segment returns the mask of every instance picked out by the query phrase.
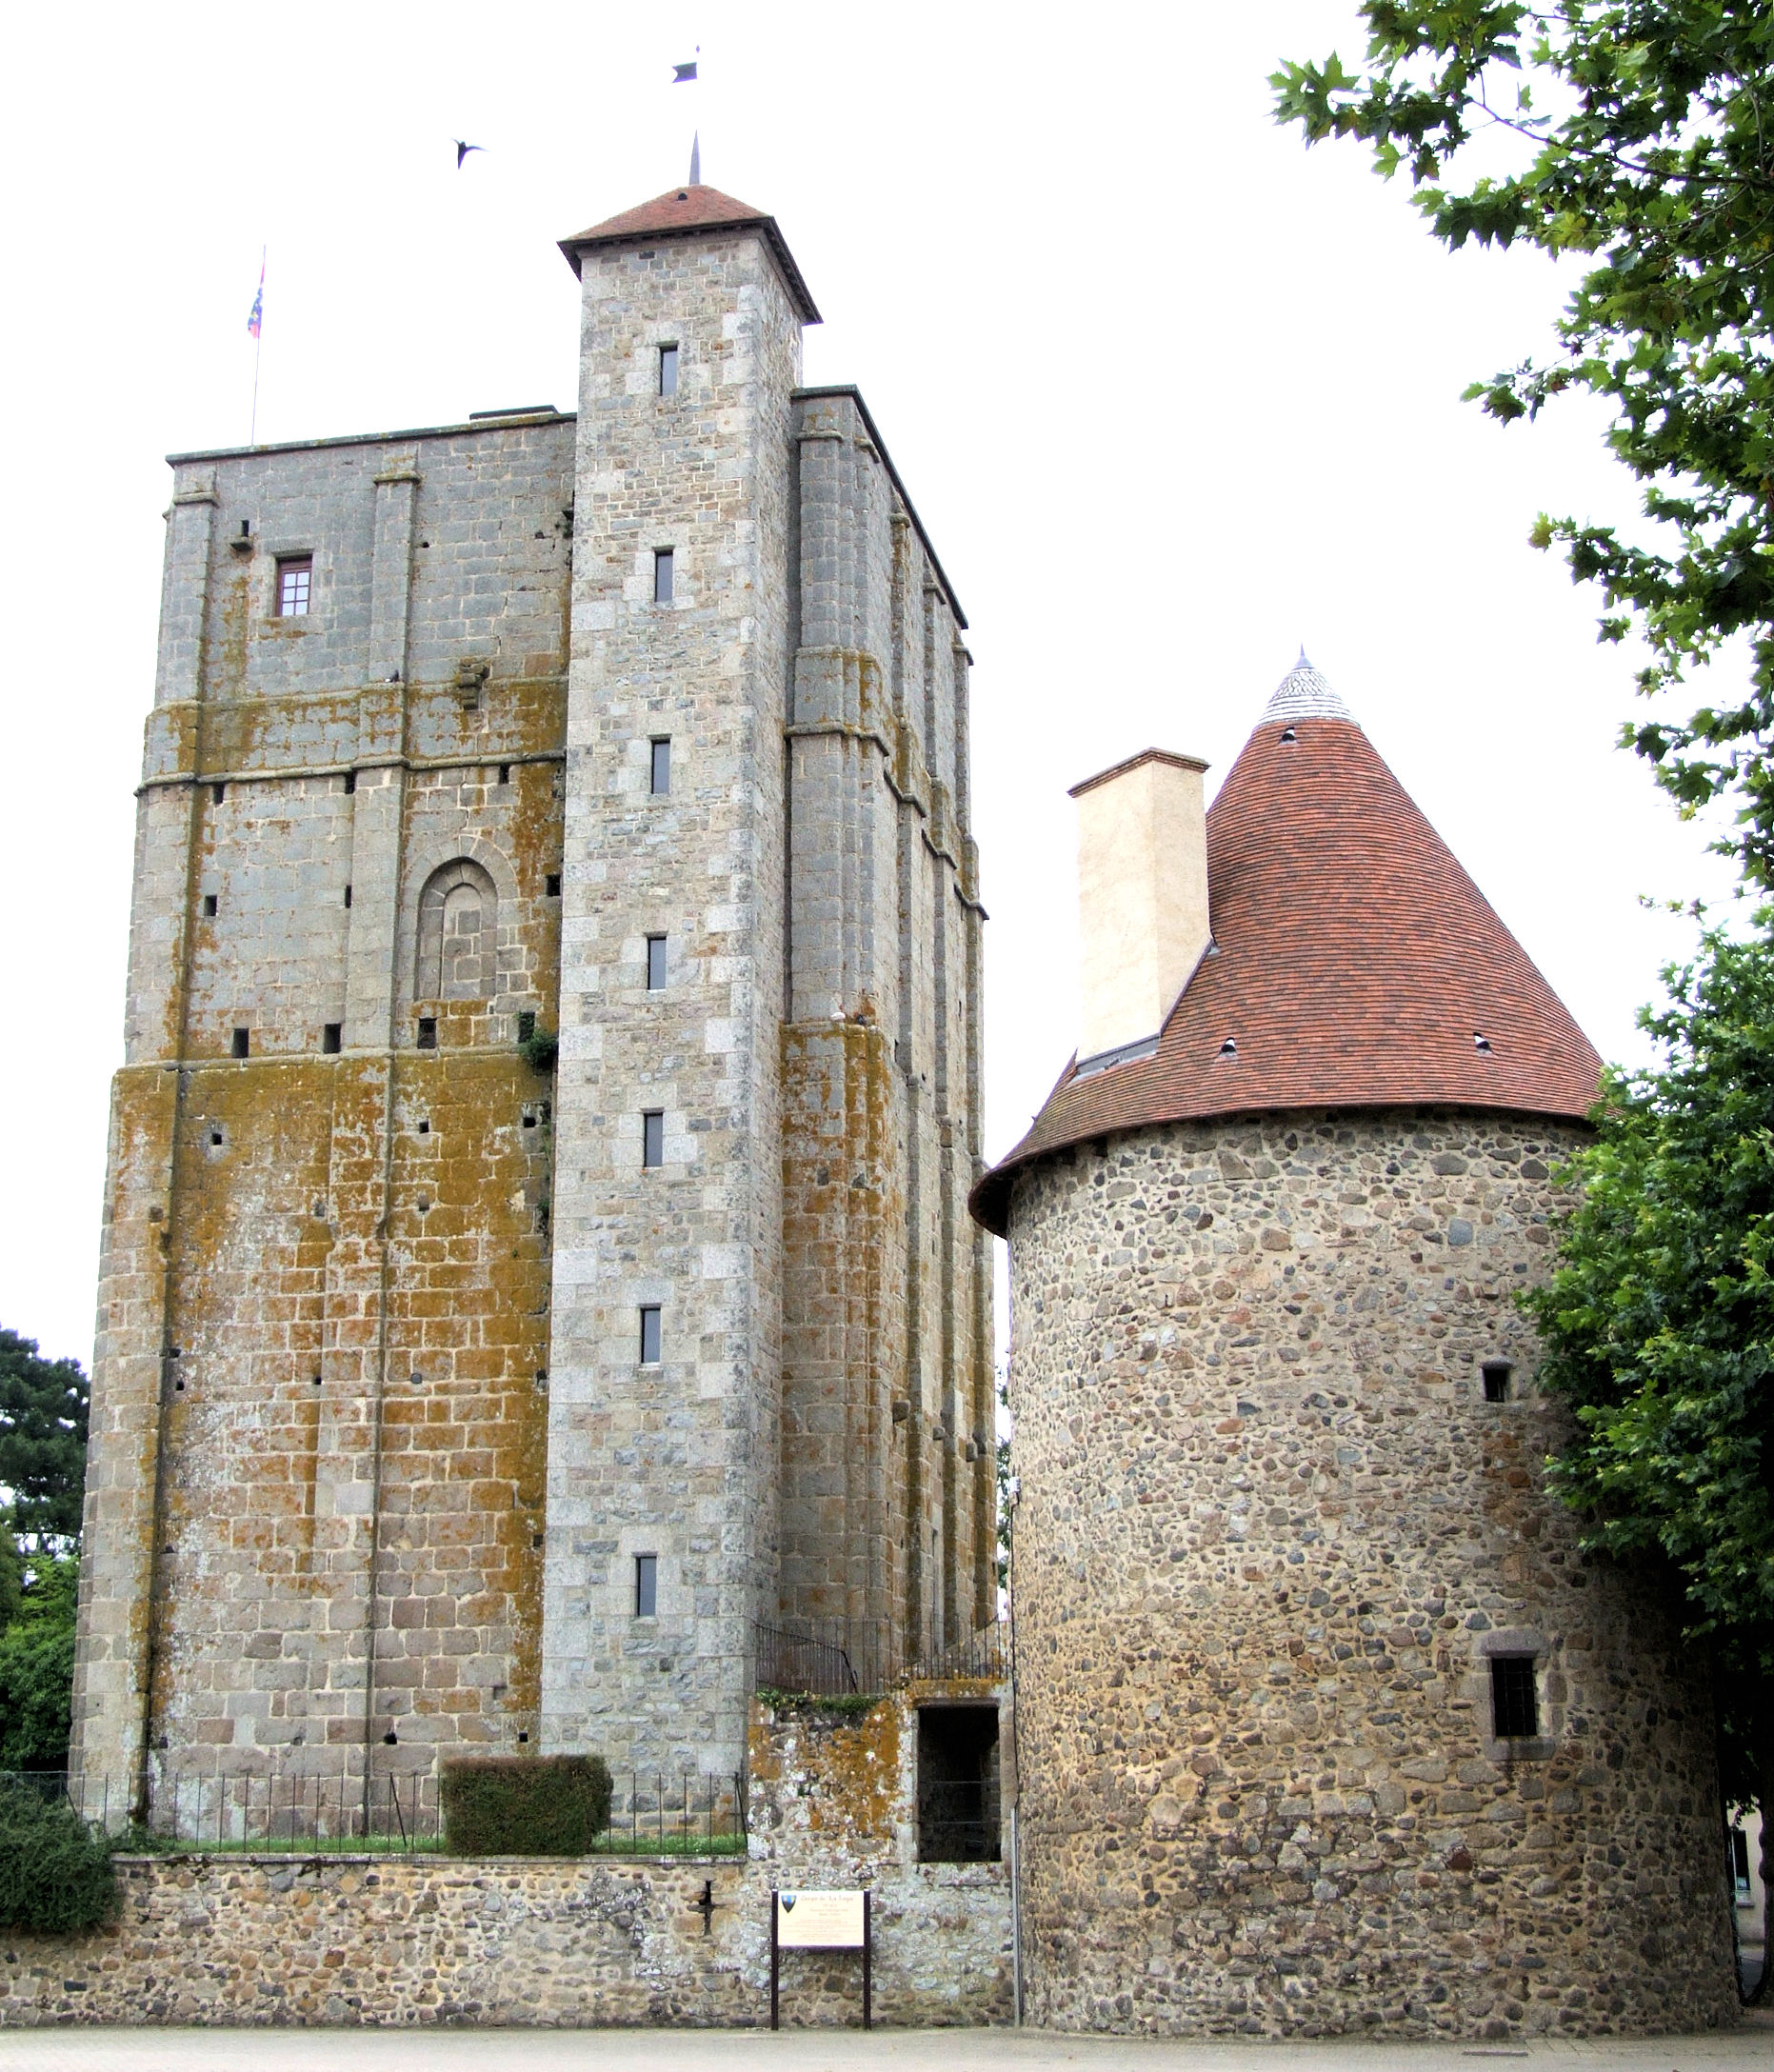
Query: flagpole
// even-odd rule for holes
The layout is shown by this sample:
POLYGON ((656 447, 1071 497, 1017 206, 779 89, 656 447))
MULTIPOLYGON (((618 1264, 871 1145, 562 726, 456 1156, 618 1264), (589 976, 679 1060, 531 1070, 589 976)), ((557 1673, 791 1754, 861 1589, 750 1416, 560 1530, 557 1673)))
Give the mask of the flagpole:
POLYGON ((255 344, 255 360, 249 436, 249 445, 256 445, 256 411, 262 348, 262 300, 267 249, 262 247, 262 263, 258 297, 255 301, 253 329, 255 344))

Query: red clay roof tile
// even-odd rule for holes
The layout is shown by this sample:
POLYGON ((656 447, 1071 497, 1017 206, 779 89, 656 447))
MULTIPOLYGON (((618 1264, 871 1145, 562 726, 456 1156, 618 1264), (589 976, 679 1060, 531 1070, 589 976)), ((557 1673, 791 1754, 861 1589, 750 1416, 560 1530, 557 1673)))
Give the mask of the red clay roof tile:
POLYGON ((738 226, 757 227, 773 253, 804 323, 816 324, 822 320, 774 217, 709 187, 701 185, 675 189, 559 242, 576 275, 581 271, 581 253, 599 247, 688 235, 738 226))
POLYGON ((1233 767, 1207 816, 1210 923, 1215 943, 1169 1016, 1153 1055, 1079 1078, 1069 1064, 1026 1138, 973 1188, 969 1206, 987 1229, 1006 1234, 1013 1179, 1031 1159, 1092 1137, 1151 1124, 1300 1107, 1453 1106, 1581 1118, 1596 1101, 1601 1060, 1561 1002, 1352 720, 1288 714, 1273 703, 1233 767))

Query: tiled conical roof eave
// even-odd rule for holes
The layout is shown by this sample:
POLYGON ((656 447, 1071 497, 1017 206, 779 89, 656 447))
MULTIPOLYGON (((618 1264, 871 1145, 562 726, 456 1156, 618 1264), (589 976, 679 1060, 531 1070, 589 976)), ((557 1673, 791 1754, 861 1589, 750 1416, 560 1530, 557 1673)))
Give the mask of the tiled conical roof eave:
POLYGON ((1577 1120, 1596 1100, 1601 1060, 1547 984, 1352 720, 1305 714, 1262 722, 1231 770, 1206 820, 1211 919, 1215 946, 1174 1007, 1151 1057, 1079 1079, 1069 1066, 1020 1145, 974 1186, 969 1205, 982 1225, 1004 1235, 1015 1173, 1039 1156, 1107 1133, 1154 1124, 1292 1109, 1461 1107, 1577 1120))
POLYGON ((701 185, 677 188, 561 241, 560 248, 577 276, 581 272, 583 254, 588 250, 639 242, 652 242, 747 228, 758 229, 770 250, 804 324, 820 324, 821 317, 775 218, 712 188, 701 185))

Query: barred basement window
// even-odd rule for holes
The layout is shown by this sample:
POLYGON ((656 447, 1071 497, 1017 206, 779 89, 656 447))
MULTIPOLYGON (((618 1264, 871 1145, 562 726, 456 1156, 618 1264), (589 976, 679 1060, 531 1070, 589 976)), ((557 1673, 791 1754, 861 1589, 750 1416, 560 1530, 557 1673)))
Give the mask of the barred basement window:
POLYGON ((312 555, 280 557, 277 564, 277 616, 301 616, 309 614, 312 570, 312 555))
POLYGON ((1502 1403, 1510 1400, 1511 1363, 1497 1361, 1490 1361, 1483 1364, 1482 1367, 1485 1400, 1488 1403, 1502 1403))
POLYGON ((664 1111, 643 1111, 643 1164, 645 1170, 663 1166, 664 1126, 664 1111))
POLYGON ((677 392, 679 366, 679 349, 676 344, 660 346, 658 359, 658 393, 662 396, 669 396, 677 392))
POLYGON ((654 550, 655 568, 654 598, 655 603, 671 602, 673 596, 674 550, 670 548, 654 550))
POLYGON ((634 1557, 634 1617, 651 1619, 656 1616, 657 1577, 657 1556, 652 1554, 641 1554, 634 1557))
POLYGON ((655 737, 650 742, 650 790, 654 796, 668 795, 670 788, 670 741, 668 737, 655 737))
POLYGON ((647 936, 647 986, 648 990, 664 989, 667 984, 667 939, 664 935, 647 936))
POLYGON ((999 1719, 996 1705, 950 1704, 920 1707, 918 1714, 917 1780, 918 1856, 920 1862, 996 1862, 1001 1856, 999 1719))
POLYGON ((640 1360, 642 1365, 654 1365, 661 1364, 661 1307, 657 1305, 642 1305, 640 1309, 640 1360))
POLYGON ((1501 1654, 1490 1659, 1494 1736, 1500 1740, 1526 1739, 1536 1737, 1538 1729, 1535 1657, 1501 1654))

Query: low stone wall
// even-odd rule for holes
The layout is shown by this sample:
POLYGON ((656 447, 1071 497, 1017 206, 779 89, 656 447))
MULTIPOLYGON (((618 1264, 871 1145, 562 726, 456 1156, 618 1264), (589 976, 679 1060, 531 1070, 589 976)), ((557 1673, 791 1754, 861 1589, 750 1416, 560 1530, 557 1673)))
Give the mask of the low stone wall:
MULTIPOLYGON (((731 1860, 613 1861, 120 1857, 124 1910, 110 1929, 81 1940, 6 1937, 0 1947, 0 2027, 86 2022, 220 2024, 755 2025, 768 2022, 768 1864, 731 1860), (705 1883, 713 1902, 705 1925, 705 1883)), ((987 2022, 1007 2013, 1008 1906, 997 1866, 928 1866, 875 1889, 874 2019, 893 2026, 987 2022)), ((796 1951, 783 1959, 782 2019, 787 2026, 861 2022, 860 1960, 796 1951)))
MULTIPOLYGON (((203 1855, 118 1857, 122 1915, 107 1931, 77 1940, 0 1936, 0 2028, 68 2022, 750 2026, 768 2022, 768 1923, 771 1888, 868 1885, 872 1893, 874 2019, 885 2025, 1008 2022, 1012 2014, 1011 1917, 1006 1865, 917 1863, 913 1761, 920 1697, 989 1696, 989 1686, 954 1684, 888 1697, 859 1716, 753 1707, 751 1857, 569 1860, 203 1855)), ((862 2015, 859 1956, 796 1951, 783 1956, 781 2014, 785 2025, 858 2025, 862 2015)))

